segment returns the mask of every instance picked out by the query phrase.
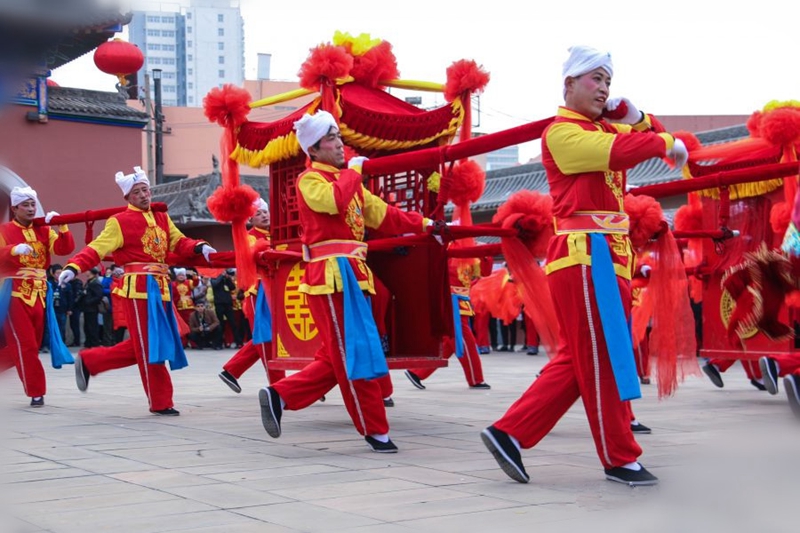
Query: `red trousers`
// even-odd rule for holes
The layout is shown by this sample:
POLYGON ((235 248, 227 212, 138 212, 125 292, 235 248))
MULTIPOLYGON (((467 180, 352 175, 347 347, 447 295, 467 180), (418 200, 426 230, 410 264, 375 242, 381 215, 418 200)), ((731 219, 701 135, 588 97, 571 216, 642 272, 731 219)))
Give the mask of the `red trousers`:
MULTIPOLYGON (((267 363, 272 357, 272 343, 265 343, 254 345, 251 338, 241 349, 240 348, 222 368, 238 379, 260 359, 267 373, 269 383, 273 385, 285 377, 286 373, 282 370, 270 370, 267 363)), ((243 307, 244 314, 251 326, 251 330, 255 329, 254 322, 255 318, 254 314, 256 295, 250 295, 244 300, 243 307)))
POLYGON ((634 347, 634 355, 638 374, 640 378, 650 376, 649 345, 649 334, 647 334, 639 345, 634 347))
POLYGON ((351 381, 347 378, 345 362, 343 296, 339 293, 326 295, 308 295, 307 299, 312 315, 320 333, 322 345, 315 356, 314 361, 300 371, 291 375, 280 381, 273 386, 285 403, 285 410, 300 410, 315 402, 334 386, 338 384, 347 410, 358 432, 363 435, 386 434, 389 430, 383 399, 380 380, 359 380, 351 381))
MULTIPOLYGON (((590 266, 578 265, 553 272, 547 278, 556 310, 559 326, 559 344, 557 356, 542 368, 540 376, 493 426, 515 437, 523 449, 532 447, 545 437, 578 398, 582 399, 599 458, 605 468, 617 467, 636 461, 642 451, 633 436, 630 426, 632 412, 628 403, 620 400, 610 363, 596 302, 590 266)), ((629 281, 617 278, 624 309, 630 314, 631 296, 629 281)))
POLYGON ((26 395, 32 398, 46 395, 46 381, 45 372, 39 356, 39 347, 41 343, 44 328, 45 312, 43 304, 38 299, 32 307, 24 303, 20 298, 11 297, 10 304, 4 328, 6 346, 0 349, 0 371, 4 371, 12 367, 16 367, 26 395))
MULTIPOLYGON (((750 360, 740 359, 741 363, 748 378, 752 380, 760 380, 762 376, 759 365, 757 360, 750 360)), ((712 359, 708 362, 714 365, 718 368, 720 372, 726 372, 738 359, 712 359)))
MULTIPOLYGON (((462 367, 467 381, 471 387, 484 381, 481 360, 477 350, 477 345, 474 337, 469 325, 469 317, 462 314, 461 318, 464 347, 464 352, 458 360, 462 367)), ((443 352, 446 358, 450 358, 455 352, 455 348, 453 340, 450 336, 444 339, 443 348, 443 352)), ((410 370, 422 380, 428 378, 437 368, 422 368, 410 370)))
POLYGON ((475 334, 474 334, 477 345, 481 347, 491 347, 489 331, 489 326, 491 315, 487 310, 486 312, 476 313, 473 320, 475 334))
POLYGON ((777 361, 779 369, 779 375, 783 376, 800 372, 800 354, 796 353, 790 353, 788 354, 777 354, 770 356, 777 361))
MULTIPOLYGON (((130 334, 130 338, 114 346, 85 349, 80 352, 84 365, 92 376, 115 369, 138 365, 143 386, 151 412, 173 407, 173 388, 167 364, 147 364, 149 351, 148 342, 148 325, 147 300, 125 298, 123 302, 125 307, 125 316, 130 334)), ((165 303, 165 308, 170 312, 171 303, 165 303)))
POLYGON ((526 315, 528 314, 524 314, 525 333, 526 331, 525 341, 525 345, 529 348, 539 347, 539 338, 538 333, 536 330, 534 322, 526 315))

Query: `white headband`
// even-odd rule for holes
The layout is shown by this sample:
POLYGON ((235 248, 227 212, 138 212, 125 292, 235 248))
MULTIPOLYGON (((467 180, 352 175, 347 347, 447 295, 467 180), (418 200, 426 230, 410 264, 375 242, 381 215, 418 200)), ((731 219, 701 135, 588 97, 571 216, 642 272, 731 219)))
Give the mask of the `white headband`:
POLYGON ((125 175, 123 172, 116 172, 115 179, 117 184, 123 192, 123 196, 127 196, 135 185, 139 183, 146 183, 149 188, 150 183, 148 177, 141 168, 137 166, 138 167, 134 167, 134 174, 125 175))
POLYGON ((338 130, 338 126, 334 118, 330 113, 321 110, 313 115, 305 114, 298 120, 294 124, 298 141, 303 151, 308 155, 308 149, 315 144, 327 134, 332 126, 338 130))
POLYGON ((25 201, 31 199, 38 203, 38 197, 36 191, 30 187, 26 186, 26 187, 13 187, 10 193, 11 206, 16 206, 25 201))
POLYGON ((269 205, 264 199, 259 197, 256 201, 253 202, 254 207, 255 205, 256 211, 260 210, 269 211, 269 205))
POLYGON ((568 77, 577 77, 599 68, 603 68, 609 75, 613 77, 613 66, 610 53, 597 50, 587 46, 577 45, 569 48, 570 56, 563 65, 562 78, 564 81, 568 77))
POLYGON ((176 276, 184 275, 185 276, 187 272, 188 271, 184 268, 175 268, 174 271, 176 276))

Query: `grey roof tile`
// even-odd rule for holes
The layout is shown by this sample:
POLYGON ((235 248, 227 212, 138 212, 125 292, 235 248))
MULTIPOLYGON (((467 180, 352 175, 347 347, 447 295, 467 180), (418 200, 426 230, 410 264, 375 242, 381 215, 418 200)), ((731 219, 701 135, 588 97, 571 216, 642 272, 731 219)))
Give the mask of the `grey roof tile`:
POLYGON ((130 107, 126 104, 126 100, 119 93, 60 87, 48 87, 48 112, 52 114, 91 118, 101 118, 128 121, 144 125, 147 121, 147 114, 130 107))

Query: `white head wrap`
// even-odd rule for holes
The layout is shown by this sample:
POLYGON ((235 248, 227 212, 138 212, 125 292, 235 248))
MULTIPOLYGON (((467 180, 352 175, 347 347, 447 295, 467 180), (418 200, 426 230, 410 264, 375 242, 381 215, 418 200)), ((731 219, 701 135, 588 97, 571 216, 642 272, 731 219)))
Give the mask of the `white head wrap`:
POLYGON ((38 197, 36 191, 30 187, 13 187, 10 193, 11 207, 16 206, 25 201, 31 199, 38 203, 38 197))
POLYGON ((174 272, 176 276, 181 276, 181 275, 185 276, 187 272, 188 271, 184 268, 176 268, 175 267, 174 272))
POLYGON ((256 211, 260 210, 269 211, 269 206, 267 202, 262 198, 259 197, 256 201, 253 202, 254 207, 255 205, 256 211))
POLYGON ((308 155, 308 149, 325 136, 329 131, 331 127, 339 128, 334 118, 330 113, 321 110, 312 115, 306 114, 294 123, 294 127, 300 145, 303 151, 308 155))
POLYGON ((587 46, 577 45, 569 48, 570 56, 563 65, 562 78, 564 81, 568 77, 577 77, 601 67, 608 73, 608 75, 613 77, 613 66, 610 53, 597 50, 587 46))
POLYGON ((123 196, 127 196, 135 185, 139 183, 146 183, 149 187, 150 183, 146 173, 141 169, 143 168, 136 166, 138 167, 134 167, 134 173, 132 174, 126 175, 121 172, 116 172, 115 179, 117 184, 123 192, 123 196))

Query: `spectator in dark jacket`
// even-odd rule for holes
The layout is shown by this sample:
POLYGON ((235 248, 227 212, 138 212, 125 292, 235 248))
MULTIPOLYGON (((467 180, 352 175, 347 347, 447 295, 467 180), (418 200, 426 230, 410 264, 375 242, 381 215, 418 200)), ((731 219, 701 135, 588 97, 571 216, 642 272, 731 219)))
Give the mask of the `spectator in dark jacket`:
POLYGON ((99 329, 99 307, 103 297, 103 290, 101 282, 99 278, 100 271, 97 267, 90 269, 85 288, 86 292, 82 303, 84 318, 84 332, 86 337, 84 345, 87 348, 100 346, 99 329))
POLYGON ((233 298, 237 290, 236 284, 233 278, 235 274, 235 269, 228 269, 211 282, 213 291, 215 311, 220 323, 220 329, 224 330, 226 320, 233 334, 233 338, 238 348, 242 346, 242 340, 241 331, 236 326, 236 322, 233 307, 233 298))
POLYGON ((192 313, 189 319, 189 324, 190 332, 187 337, 201 350, 205 347, 212 347, 216 350, 222 349, 222 334, 219 321, 215 313, 206 308, 206 302, 202 300, 195 301, 195 309, 192 313))
POLYGON ((70 289, 70 306, 69 321, 72 334, 73 340, 70 346, 75 347, 81 347, 81 334, 80 321, 82 312, 83 298, 85 295, 85 288, 82 280, 78 278, 74 278, 68 285, 70 289))
POLYGON ((71 312, 72 304, 72 290, 70 285, 60 286, 57 282, 58 277, 61 273, 63 267, 59 264, 55 264, 50 266, 51 277, 49 281, 53 295, 53 307, 59 331, 61 335, 62 339, 66 340, 66 326, 67 318, 71 312))

